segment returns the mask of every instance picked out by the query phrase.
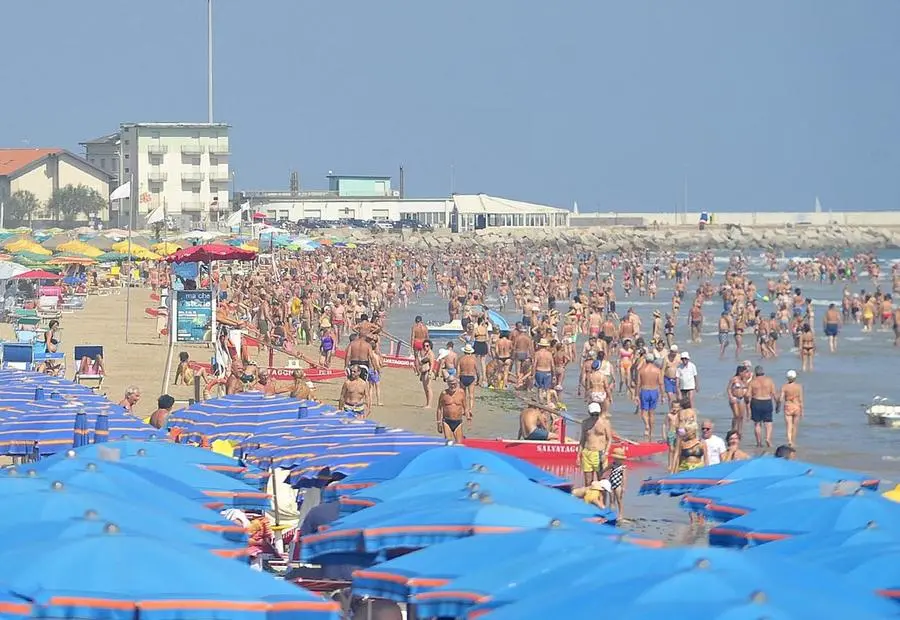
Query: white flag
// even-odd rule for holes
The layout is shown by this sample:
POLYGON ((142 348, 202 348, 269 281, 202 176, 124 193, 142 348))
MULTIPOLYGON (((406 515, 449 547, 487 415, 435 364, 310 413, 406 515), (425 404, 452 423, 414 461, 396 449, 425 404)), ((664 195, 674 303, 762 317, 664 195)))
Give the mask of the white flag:
POLYGON ((156 223, 163 222, 165 218, 164 215, 164 208, 161 206, 153 210, 148 216, 146 222, 147 227, 156 223))
POLYGON ((117 187, 110 195, 109 198, 112 202, 112 200, 117 200, 131 197, 131 180, 117 187))
POLYGON ((243 203, 240 208, 240 212, 247 212, 250 210, 251 204, 248 200, 247 202, 243 203))
POLYGON ((225 221, 225 225, 230 228, 240 226, 241 222, 242 215, 242 211, 236 211, 229 216, 225 221))

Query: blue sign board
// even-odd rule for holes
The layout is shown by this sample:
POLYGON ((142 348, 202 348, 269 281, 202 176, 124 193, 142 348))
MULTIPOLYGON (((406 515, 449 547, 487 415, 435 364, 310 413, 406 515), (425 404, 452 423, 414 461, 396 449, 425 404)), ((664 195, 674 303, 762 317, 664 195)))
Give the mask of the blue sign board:
POLYGON ((176 290, 175 295, 174 330, 175 342, 192 343, 203 343, 212 342, 215 328, 215 296, 211 290, 176 290))

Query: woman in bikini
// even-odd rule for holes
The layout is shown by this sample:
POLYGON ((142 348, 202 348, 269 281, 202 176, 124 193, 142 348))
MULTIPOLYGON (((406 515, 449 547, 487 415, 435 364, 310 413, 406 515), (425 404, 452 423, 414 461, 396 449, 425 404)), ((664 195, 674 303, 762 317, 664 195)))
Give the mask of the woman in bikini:
POLYGON ((816 345, 815 335, 812 331, 811 327, 809 323, 805 323, 800 327, 799 336, 799 344, 801 360, 801 370, 805 372, 810 372, 813 370, 816 345))
POLYGON ((738 366, 734 375, 730 380, 726 389, 726 394, 733 416, 731 425, 731 429, 741 433, 744 418, 748 415, 747 410, 747 405, 748 383, 750 371, 745 365, 738 366))
POLYGON ((632 391, 631 370, 634 360, 634 352, 630 338, 625 338, 619 351, 619 376, 620 380, 619 389, 620 393, 625 387, 630 395, 632 391))
POLYGON ((796 437, 800 420, 804 413, 804 396, 802 386, 796 382, 797 374, 795 370, 789 370, 786 375, 787 382, 781 389, 778 400, 783 406, 786 425, 787 440, 788 446, 793 446, 796 442, 796 437))

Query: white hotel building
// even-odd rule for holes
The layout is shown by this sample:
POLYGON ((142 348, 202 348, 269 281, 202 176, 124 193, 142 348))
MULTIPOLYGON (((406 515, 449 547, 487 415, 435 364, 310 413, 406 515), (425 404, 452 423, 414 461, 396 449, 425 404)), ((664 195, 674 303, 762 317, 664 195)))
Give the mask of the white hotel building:
POLYGON ((121 200, 121 214, 117 203, 112 205, 109 225, 142 227, 147 215, 159 206, 183 228, 215 224, 221 215, 230 213, 230 184, 232 180, 230 169, 229 124, 220 123, 122 123, 117 133, 84 143, 86 160, 103 169, 117 168, 116 175, 121 183, 132 180, 131 198, 121 200))

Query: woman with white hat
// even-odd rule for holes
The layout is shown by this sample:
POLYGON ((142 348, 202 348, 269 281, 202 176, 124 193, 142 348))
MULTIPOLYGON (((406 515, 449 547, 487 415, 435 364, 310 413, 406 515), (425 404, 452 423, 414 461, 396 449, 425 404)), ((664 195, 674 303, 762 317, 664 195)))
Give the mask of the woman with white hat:
POLYGON ((786 374, 787 383, 782 386, 777 401, 777 405, 783 407, 786 425, 787 439, 787 444, 792 447, 796 442, 796 436, 800 420, 803 416, 804 412, 804 398, 802 386, 796 382, 797 374, 796 370, 789 370, 786 374))

